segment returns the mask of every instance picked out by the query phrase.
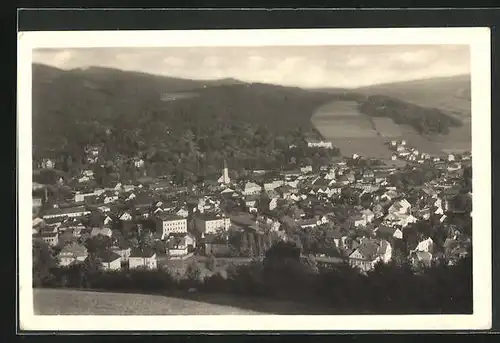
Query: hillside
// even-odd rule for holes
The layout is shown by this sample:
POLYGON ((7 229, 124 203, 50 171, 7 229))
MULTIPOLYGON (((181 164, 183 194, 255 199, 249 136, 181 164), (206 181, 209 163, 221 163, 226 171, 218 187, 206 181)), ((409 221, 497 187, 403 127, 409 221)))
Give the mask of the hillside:
POLYGON ((356 89, 353 91, 368 95, 383 95, 429 108, 436 108, 450 114, 465 118, 470 117, 471 113, 470 100, 471 102, 471 86, 470 75, 459 75, 461 76, 444 77, 392 83, 375 85, 356 89))
MULTIPOLYGON (((82 151, 87 144, 101 144, 105 146, 104 156, 108 161, 118 156, 133 157, 138 155, 147 156, 147 162, 168 164, 156 170, 162 173, 172 172, 173 167, 194 172, 200 168, 199 161, 207 165, 220 165, 225 158, 236 168, 272 168, 286 164, 288 157, 281 152, 302 136, 313 131, 318 135, 322 132, 311 119, 316 110, 327 104, 338 101, 356 102, 369 111, 361 111, 364 115, 391 118, 396 124, 411 126, 423 134, 447 133, 456 123, 438 110, 426 108, 385 96, 383 103, 390 107, 385 111, 372 111, 374 97, 343 89, 328 89, 312 90, 257 83, 246 83, 231 79, 208 81, 179 79, 107 68, 94 67, 67 71, 35 64, 33 70, 33 151, 35 159, 43 157, 63 158, 62 164, 79 163, 84 157, 82 151)), ((364 123, 363 118, 352 119, 350 129, 356 131, 358 123, 364 123)), ((336 123, 323 121, 322 125, 338 125, 336 123)), ((330 156, 323 155, 317 157, 326 159, 330 156)), ((341 132, 336 128, 329 132, 341 132)))
POLYGON ((297 140, 297 131, 310 132, 314 130, 310 119, 315 109, 334 98, 330 93, 312 92, 297 88, 254 83, 249 84, 230 79, 211 81, 184 80, 104 68, 93 68, 65 71, 38 65, 33 65, 33 144, 35 160, 44 157, 60 158, 63 154, 71 159, 71 164, 83 160, 83 148, 88 144, 102 144, 106 147, 103 155, 106 160, 113 159, 117 156, 133 157, 139 155, 147 155, 147 162, 169 164, 158 168, 157 172, 170 173, 173 167, 194 172, 199 166, 197 161, 206 162, 204 166, 221 165, 224 158, 235 168, 270 168, 279 166, 286 162, 280 151, 297 140))
POLYGON ((60 289, 34 289, 33 293, 34 301, 34 313, 38 315, 252 315, 275 314, 327 314, 327 309, 312 308, 308 305, 292 302, 249 297, 234 296, 225 294, 189 294, 173 296, 103 292, 60 289))

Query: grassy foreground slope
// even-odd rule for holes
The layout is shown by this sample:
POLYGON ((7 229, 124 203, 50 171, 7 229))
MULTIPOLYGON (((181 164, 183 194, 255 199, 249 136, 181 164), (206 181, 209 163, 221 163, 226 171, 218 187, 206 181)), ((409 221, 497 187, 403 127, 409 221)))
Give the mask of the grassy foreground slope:
POLYGON ((34 313, 38 315, 252 315, 275 314, 320 314, 322 310, 312 309, 308 306, 286 301, 277 301, 234 296, 219 294, 193 294, 178 296, 150 295, 144 294, 102 292, 60 289, 34 289, 34 313))

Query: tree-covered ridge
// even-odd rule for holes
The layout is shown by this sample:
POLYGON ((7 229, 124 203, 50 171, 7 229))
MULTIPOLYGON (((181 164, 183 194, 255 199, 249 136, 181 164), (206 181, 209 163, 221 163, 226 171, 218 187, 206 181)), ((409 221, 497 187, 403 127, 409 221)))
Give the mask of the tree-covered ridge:
POLYGON ((385 96, 379 95, 374 95, 369 97, 359 105, 360 112, 373 117, 391 117, 396 124, 404 124, 409 125, 421 134, 448 134, 450 127, 458 127, 463 124, 460 120, 446 114, 440 110, 432 108, 427 108, 412 104, 385 96))
MULTIPOLYGON (((47 157, 59 160, 59 169, 69 170, 73 166, 83 164, 86 145, 102 145, 100 154, 101 162, 124 160, 135 157, 144 158, 148 168, 158 174, 173 172, 173 167, 197 174, 213 172, 213 166, 221 165, 225 158, 234 169, 243 168, 268 168, 281 166, 289 161, 288 146, 302 142, 305 135, 314 131, 310 119, 315 108, 331 99, 331 95, 305 91, 301 89, 260 84, 234 84, 235 80, 218 81, 207 87, 196 81, 186 84, 184 79, 175 87, 173 79, 132 73, 96 69, 67 71, 35 66, 33 93, 33 136, 35 160, 47 157), (165 94, 178 94, 183 92, 196 95, 165 101, 165 94), (229 85, 220 85, 224 82, 233 83, 229 85)), ((337 150, 326 152, 316 151, 321 156, 337 155, 337 150)), ((308 163, 296 158, 295 163, 308 163)))
POLYGON ((460 123, 437 110, 428 109, 380 96, 366 97, 346 91, 332 93, 257 83, 251 84, 229 79, 211 81, 185 80, 105 68, 93 68, 65 71, 41 65, 33 65, 33 155, 35 160, 49 157, 57 160, 57 168, 67 171, 79 169, 85 162, 85 146, 89 145, 101 145, 100 164, 121 169, 121 162, 137 157, 144 158, 148 175, 171 173, 177 170, 185 170, 192 175, 209 174, 226 159, 232 170, 252 168, 276 168, 324 161, 338 153, 338 149, 290 152, 289 145, 300 143, 308 133, 314 132, 311 117, 315 110, 323 104, 340 99, 356 99, 366 115, 389 116, 399 123, 412 125, 423 133, 446 133, 449 127, 460 123))

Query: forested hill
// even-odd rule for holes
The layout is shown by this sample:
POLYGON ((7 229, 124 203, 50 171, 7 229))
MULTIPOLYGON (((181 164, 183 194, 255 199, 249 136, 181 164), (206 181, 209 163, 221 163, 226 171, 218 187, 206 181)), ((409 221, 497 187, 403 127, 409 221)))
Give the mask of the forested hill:
POLYGON ((390 108, 384 111, 372 106, 374 98, 343 91, 317 91, 298 88, 256 83, 247 83, 232 79, 208 81, 178 79, 141 73, 94 67, 66 71, 42 65, 33 65, 33 158, 70 156, 72 160, 82 160, 84 147, 88 144, 104 144, 106 160, 121 155, 128 157, 143 155, 152 163, 167 163, 180 166, 182 161, 187 161, 194 166, 196 160, 210 164, 217 163, 222 159, 248 161, 254 161, 252 166, 264 166, 271 163, 284 163, 288 159, 283 154, 290 144, 295 144, 306 134, 314 130, 311 119, 315 110, 326 103, 337 100, 352 100, 365 105, 367 115, 390 116, 398 123, 422 126, 422 133, 446 132, 447 126, 457 124, 440 115, 440 111, 417 107, 401 101, 395 102, 388 98, 382 102, 390 108))
MULTIPOLYGON (((303 89, 262 84, 249 84, 230 79, 213 81, 180 80, 164 77, 99 68, 66 71, 35 65, 33 72, 33 151, 35 161, 45 156, 54 158, 63 165, 73 165, 84 160, 84 147, 88 144, 97 144, 105 147, 102 156, 106 162, 118 156, 126 158, 143 156, 150 165, 158 168, 158 173, 167 173, 174 167, 194 171, 209 165, 222 165, 222 160, 226 158, 229 164, 247 168, 261 168, 284 164, 291 158, 284 155, 290 144, 295 144, 308 133, 314 130, 310 119, 315 109, 333 99, 331 94, 307 91, 303 89)), ((320 152, 318 156, 329 157, 320 152)))
POLYGON ((470 118, 471 112, 471 75, 459 75, 448 77, 440 77, 409 81, 375 85, 356 89, 355 91, 362 94, 371 95, 382 95, 428 108, 436 108, 446 113, 462 118, 470 118))
POLYGON ((327 94, 310 92, 300 89, 261 84, 247 84, 232 79, 209 81, 186 80, 101 68, 92 68, 66 71, 34 64, 33 73, 33 124, 34 144, 41 149, 57 148, 74 142, 79 144, 90 143, 105 133, 107 128, 115 133, 130 130, 134 132, 134 136, 143 140, 166 139, 165 132, 185 128, 204 131, 209 126, 229 118, 255 126, 264 126, 276 135, 300 128, 307 130, 311 128, 310 118, 314 109, 333 98, 327 94))

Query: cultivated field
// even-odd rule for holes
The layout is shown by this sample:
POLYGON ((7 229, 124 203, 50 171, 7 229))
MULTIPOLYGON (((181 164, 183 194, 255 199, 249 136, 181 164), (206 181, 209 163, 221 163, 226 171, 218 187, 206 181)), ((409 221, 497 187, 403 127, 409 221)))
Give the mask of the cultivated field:
POLYGON ((369 95, 379 94, 388 96, 429 108, 437 108, 449 114, 457 116, 461 118, 470 118, 471 114, 471 101, 470 103, 471 92, 470 75, 457 76, 420 80, 377 85, 357 89, 358 92, 369 95))
POLYGON ((342 154, 348 156, 356 153, 365 156, 369 156, 383 158, 389 158, 391 154, 386 145, 383 144, 388 140, 376 130, 376 124, 382 127, 385 134, 387 135, 395 132, 394 127, 389 124, 385 120, 374 122, 370 117, 363 114, 358 111, 358 104, 353 101, 334 101, 322 107, 312 116, 312 121, 314 125, 325 138, 332 141, 335 146, 339 148, 342 154))
POLYGON ((398 125, 389 118, 372 118, 359 112, 357 103, 353 101, 334 101, 319 108, 312 117, 313 124, 324 137, 338 147, 343 155, 350 156, 355 153, 364 156, 368 156, 383 159, 389 159, 392 153, 385 144, 392 139, 405 139, 409 146, 416 147, 419 151, 437 155, 445 153, 467 150, 471 150, 471 133, 470 118, 462 118, 463 126, 458 128, 451 128, 448 135, 429 136, 425 137, 419 134, 412 128, 406 125, 398 125))
POLYGON ((251 315, 274 314, 327 314, 327 309, 315 309, 309 306, 286 301, 277 301, 260 298, 242 297, 220 294, 206 294, 156 295, 86 291, 61 289, 34 289, 34 313, 38 315, 251 315))
POLYGON ((398 138, 403 136, 403 131, 399 125, 395 123, 391 118, 372 118, 373 124, 376 130, 380 136, 387 138, 398 138))

